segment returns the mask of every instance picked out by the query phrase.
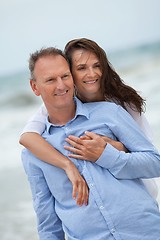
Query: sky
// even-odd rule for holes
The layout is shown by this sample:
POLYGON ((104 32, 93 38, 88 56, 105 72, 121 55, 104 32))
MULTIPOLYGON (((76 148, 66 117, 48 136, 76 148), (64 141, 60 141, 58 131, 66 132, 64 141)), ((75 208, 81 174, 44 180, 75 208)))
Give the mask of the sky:
POLYGON ((66 43, 73 38, 86 37, 96 41, 96 42, 108 52, 128 47, 132 47, 156 41, 160 41, 160 13, 159 15, 160 4, 160 0, 97 0, 81 0, 79 1, 73 0, 0 0, 0 29, 1 33, 0 40, 0 75, 10 74, 19 71, 24 70, 28 68, 28 59, 30 53, 42 47, 54 46, 63 49, 66 43))

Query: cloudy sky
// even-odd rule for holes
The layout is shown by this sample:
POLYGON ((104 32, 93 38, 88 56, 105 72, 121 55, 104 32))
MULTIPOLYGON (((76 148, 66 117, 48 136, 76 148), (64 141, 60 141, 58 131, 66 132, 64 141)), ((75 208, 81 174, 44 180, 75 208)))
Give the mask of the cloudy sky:
POLYGON ((1 32, 0 41, 0 75, 7 74, 25 69, 27 68, 29 53, 44 46, 55 46, 60 48, 64 47, 66 42, 73 38, 84 37, 90 38, 96 41, 104 48, 108 51, 134 46, 141 44, 160 40, 160 1, 158 0, 84 0, 22 0, 0 0, 0 28, 1 32))

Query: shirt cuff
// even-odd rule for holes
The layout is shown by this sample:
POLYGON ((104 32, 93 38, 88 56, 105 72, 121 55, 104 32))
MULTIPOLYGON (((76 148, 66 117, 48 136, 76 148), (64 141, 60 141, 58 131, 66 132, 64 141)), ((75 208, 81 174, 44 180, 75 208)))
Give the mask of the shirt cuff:
POLYGON ((103 152, 99 158, 95 163, 100 166, 104 168, 111 169, 113 166, 114 168, 115 162, 116 164, 118 157, 119 159, 120 151, 113 147, 111 144, 107 143, 107 144, 103 152))

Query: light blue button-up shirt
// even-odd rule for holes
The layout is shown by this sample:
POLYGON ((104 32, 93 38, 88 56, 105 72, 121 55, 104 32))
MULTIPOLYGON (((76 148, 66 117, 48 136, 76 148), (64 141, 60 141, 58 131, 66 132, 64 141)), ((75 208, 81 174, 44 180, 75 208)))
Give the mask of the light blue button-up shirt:
POLYGON ((87 130, 116 139, 122 142, 131 153, 125 153, 116 149, 108 144, 99 159, 94 163, 86 161, 71 159, 77 167, 86 180, 90 189, 89 196, 89 204, 86 206, 77 206, 75 200, 72 199, 72 186, 63 170, 43 162, 35 157, 26 148, 22 153, 22 161, 30 183, 33 197, 34 208, 37 215, 39 236, 41 240, 63 240, 65 232, 69 240, 160 240, 160 213, 156 201, 149 195, 140 178, 160 177, 160 156, 156 149, 145 136, 129 114, 121 107, 113 103, 101 102, 83 104, 76 98, 76 112, 75 117, 64 126, 56 126, 47 122, 45 131, 42 136, 57 149, 68 157, 68 151, 62 147, 66 145, 65 138, 69 135, 81 136, 87 130))

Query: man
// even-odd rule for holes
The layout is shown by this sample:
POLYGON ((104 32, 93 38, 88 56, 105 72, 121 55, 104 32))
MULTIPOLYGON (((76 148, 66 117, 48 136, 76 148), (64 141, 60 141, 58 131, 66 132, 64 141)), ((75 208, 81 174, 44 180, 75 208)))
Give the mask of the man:
POLYGON ((126 146, 130 153, 121 152, 117 150, 108 143, 97 161, 93 162, 71 159, 87 182, 90 189, 89 200, 88 205, 79 207, 71 197, 72 186, 63 170, 43 162, 36 158, 27 150, 23 150, 22 157, 24 167, 30 182, 33 197, 34 207, 37 215, 39 236, 41 240, 51 239, 56 240, 63 240, 65 232, 69 240, 77 239, 80 240, 101 240, 105 239, 110 240, 156 240, 160 239, 160 215, 157 204, 149 194, 139 178, 145 178, 160 177, 160 156, 153 146, 144 135, 127 112, 119 106, 112 103, 103 102, 82 104, 79 100, 73 97, 74 88, 72 78, 67 61, 63 55, 59 50, 52 48, 47 48, 35 53, 31 55, 30 61, 31 77, 31 86, 34 92, 37 96, 41 96, 48 112, 48 119, 46 119, 46 129, 42 136, 58 150, 63 154, 67 156, 69 152, 63 146, 68 135, 74 135, 78 137, 84 134, 85 130, 97 133, 115 139, 115 135, 126 146))

